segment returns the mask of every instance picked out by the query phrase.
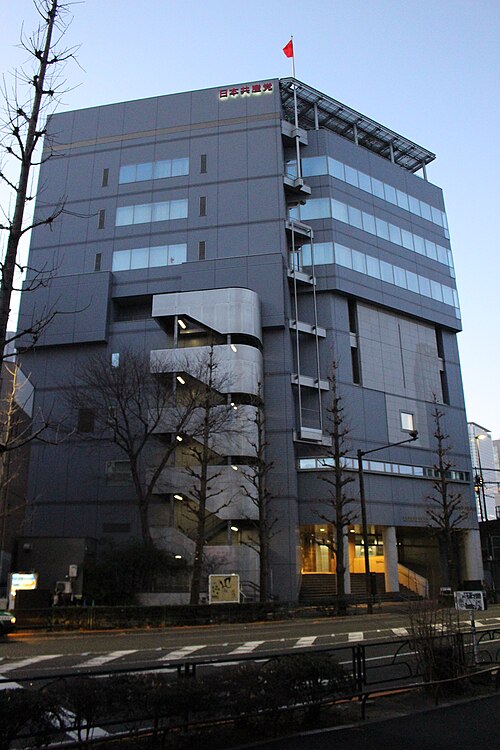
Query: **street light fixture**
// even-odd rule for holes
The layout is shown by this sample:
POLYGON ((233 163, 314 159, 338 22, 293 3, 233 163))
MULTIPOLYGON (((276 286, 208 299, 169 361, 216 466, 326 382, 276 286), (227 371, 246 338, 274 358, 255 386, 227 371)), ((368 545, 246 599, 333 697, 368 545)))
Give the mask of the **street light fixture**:
POLYGON ((417 440, 418 436, 418 431, 414 430, 409 433, 410 437, 404 440, 364 451, 360 449, 357 450, 359 489, 361 510, 362 532, 364 550, 365 572, 365 580, 367 599, 367 614, 373 614, 373 604, 371 587, 370 564, 369 559, 368 538, 368 534, 366 514, 366 503, 364 485, 363 462, 363 457, 368 454, 388 448, 397 446, 417 440))

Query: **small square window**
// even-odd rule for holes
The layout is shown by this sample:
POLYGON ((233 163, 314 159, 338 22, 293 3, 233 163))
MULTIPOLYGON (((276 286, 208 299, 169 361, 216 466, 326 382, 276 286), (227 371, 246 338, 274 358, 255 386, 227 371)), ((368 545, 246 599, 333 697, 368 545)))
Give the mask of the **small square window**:
POLYGON ((402 412, 400 413, 401 425, 401 430, 411 432, 415 430, 414 423, 414 416, 412 413, 402 412))
POLYGON ((78 424, 77 426, 78 432, 85 433, 94 433, 94 413, 92 409, 86 408, 80 408, 78 412, 78 424))

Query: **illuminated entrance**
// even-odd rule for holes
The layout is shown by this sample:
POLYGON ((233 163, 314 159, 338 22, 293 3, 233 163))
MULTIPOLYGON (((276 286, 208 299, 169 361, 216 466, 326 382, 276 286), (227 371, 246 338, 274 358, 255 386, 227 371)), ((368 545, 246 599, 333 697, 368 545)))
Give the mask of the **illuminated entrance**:
POLYGON ((302 563, 302 573, 335 573, 335 555, 330 546, 324 543, 332 539, 333 532, 333 528, 331 524, 319 524, 317 525, 307 525, 301 526, 301 530, 300 537, 301 541, 302 563))
MULTIPOLYGON (((302 559, 301 568, 301 573, 335 573, 335 555, 332 542, 334 534, 334 528, 332 524, 306 525, 301 526, 300 534, 302 559)), ((349 559, 349 569, 351 573, 364 573, 364 551, 361 530, 356 524, 349 528, 346 541, 348 545, 349 559)), ((369 543, 370 568, 372 572, 384 572, 385 568, 384 557, 384 551, 382 535, 375 532, 375 528, 373 526, 369 531, 368 539, 369 543)))

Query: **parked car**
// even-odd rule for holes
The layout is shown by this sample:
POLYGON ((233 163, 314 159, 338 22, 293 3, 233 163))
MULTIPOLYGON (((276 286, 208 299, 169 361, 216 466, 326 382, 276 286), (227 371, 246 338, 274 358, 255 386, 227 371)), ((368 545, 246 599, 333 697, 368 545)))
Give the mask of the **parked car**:
POLYGON ((4 635, 11 632, 15 630, 16 617, 12 613, 5 610, 0 610, 0 636, 4 635))

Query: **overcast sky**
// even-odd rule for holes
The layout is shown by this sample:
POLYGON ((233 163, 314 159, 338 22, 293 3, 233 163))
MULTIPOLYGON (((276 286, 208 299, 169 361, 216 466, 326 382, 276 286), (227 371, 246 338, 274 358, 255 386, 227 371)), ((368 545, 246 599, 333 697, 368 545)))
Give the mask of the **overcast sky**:
MULTIPOLYGON (((60 109, 73 109, 182 91, 291 75, 291 66, 281 49, 294 33, 296 77, 436 153, 437 158, 428 169, 428 179, 443 188, 451 233, 464 330, 459 337, 468 418, 491 430, 494 437, 500 437, 499 234, 500 199, 498 118, 500 3, 496 0, 277 0, 185 0, 176 3, 165 0, 82 0, 72 3, 73 21, 67 36, 67 45, 79 44, 78 65, 67 65, 68 90, 60 109)), ((27 58, 17 46, 22 22, 26 31, 35 27, 36 15, 31 0, 4 1, 2 11, 0 70, 4 75, 27 58)))

